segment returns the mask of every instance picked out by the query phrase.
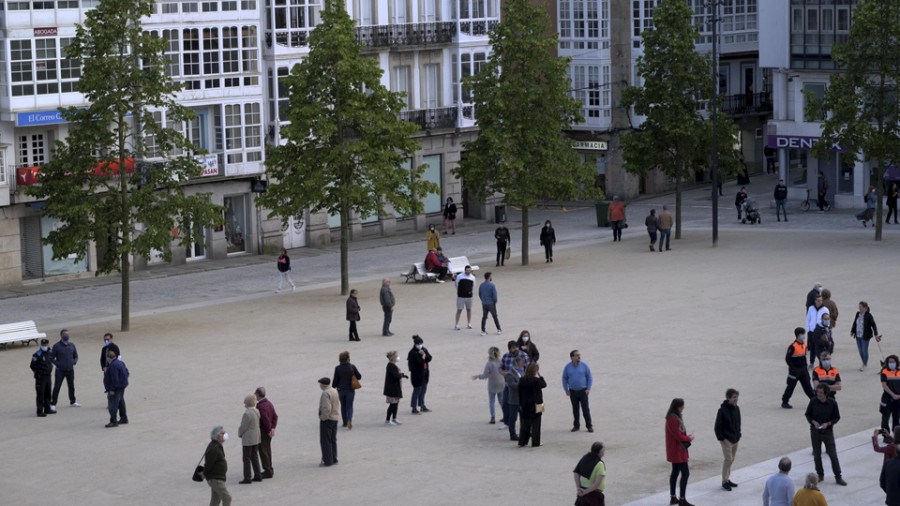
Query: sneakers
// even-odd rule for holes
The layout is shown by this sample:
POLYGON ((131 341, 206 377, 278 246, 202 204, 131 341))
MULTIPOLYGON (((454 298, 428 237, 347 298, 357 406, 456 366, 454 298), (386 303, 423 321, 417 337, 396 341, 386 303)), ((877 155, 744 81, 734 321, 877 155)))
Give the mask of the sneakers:
POLYGON ((498 430, 502 430, 508 428, 507 424, 505 422, 501 422, 499 428, 498 426, 498 430))
POLYGON ((467 324, 467 329, 472 329, 472 328, 471 324, 467 324))
POLYGON ((292 285, 291 291, 294 292, 296 290, 296 286, 294 285, 292 285))
POLYGON ((70 407, 81 407, 80 403, 74 402, 70 404, 70 407))
POLYGON ((402 422, 396 419, 393 419, 392 422, 395 425, 402 425, 402 422))
POLYGON ((499 330, 498 328, 497 335, 502 335, 502 330, 499 330))
POLYGON ((480 335, 483 336, 487 335, 486 334, 486 332, 485 331, 481 331, 480 335))
POLYGON ((386 420, 384 425, 389 426, 397 425, 393 422, 394 421, 389 420, 386 420))
POLYGON ((50 407, 50 412, 56 413, 56 405, 51 404, 49 407, 50 407))
POLYGON ((275 292, 276 294, 280 293, 281 290, 280 289, 276 289, 275 292))
POLYGON ((459 331, 460 329, 459 325, 455 325, 454 330, 459 331))
POLYGON ((864 372, 866 370, 866 366, 864 365, 859 368, 860 373, 861 372, 864 372))
POLYGON ((445 283, 445 281, 443 280, 437 279, 436 282, 439 283, 445 283))
POLYGON ((781 407, 785 409, 792 409, 792 405, 791 405, 787 402, 782 402, 781 407))

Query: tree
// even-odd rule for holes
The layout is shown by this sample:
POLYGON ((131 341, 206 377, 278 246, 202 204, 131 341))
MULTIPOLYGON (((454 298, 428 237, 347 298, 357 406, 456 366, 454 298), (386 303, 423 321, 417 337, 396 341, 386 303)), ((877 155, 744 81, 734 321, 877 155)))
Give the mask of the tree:
POLYGON ((390 91, 380 83, 382 72, 376 60, 361 56, 360 46, 355 40, 354 23, 346 11, 343 0, 329 0, 321 14, 321 22, 309 36, 309 55, 293 68, 286 80, 289 93, 288 119, 291 123, 280 131, 287 144, 271 148, 266 162, 269 174, 274 180, 260 202, 284 221, 308 208, 312 212, 326 211, 340 216, 341 238, 341 293, 345 295, 349 292, 348 256, 351 210, 361 217, 384 213, 385 200, 404 215, 421 213, 424 207, 419 197, 440 190, 438 186, 421 178, 425 166, 414 167, 410 160, 420 145, 411 137, 419 127, 398 118, 404 106, 403 94, 390 91))
MULTIPOLYGON (((657 6, 653 13, 653 26, 642 33, 644 52, 637 60, 637 72, 643 81, 643 86, 630 86, 623 90, 623 106, 634 108, 634 113, 646 117, 637 131, 623 136, 621 140, 625 171, 642 176, 657 170, 676 181, 675 239, 681 238, 682 181, 708 169, 712 133, 711 122, 704 117, 702 105, 712 96, 711 57, 696 52, 695 41, 698 37, 698 30, 692 23, 693 10, 682 0, 665 0, 657 6)), ((736 172, 743 168, 733 147, 737 129, 736 125, 720 113, 717 118, 720 170, 736 172)))
POLYGON ((886 165, 900 162, 900 125, 897 120, 900 109, 900 97, 897 92, 897 85, 900 80, 900 0, 864 0, 853 9, 853 20, 847 41, 834 44, 832 57, 839 71, 831 75, 829 84, 821 100, 807 94, 807 116, 824 118, 821 138, 813 147, 813 154, 820 158, 833 156, 833 146, 839 146, 846 151, 843 155, 854 161, 865 160, 877 161, 873 168, 873 184, 877 190, 877 203, 875 241, 882 240, 882 227, 884 183, 884 170, 886 165))
POLYGON ((60 110, 72 126, 65 141, 55 143, 53 159, 41 168, 40 184, 26 189, 27 194, 46 200, 41 214, 60 220, 63 226, 49 233, 44 242, 52 245, 54 260, 74 254, 80 260, 86 257, 91 241, 104 253, 99 259, 96 275, 117 271, 121 273, 121 331, 128 331, 130 324, 130 276, 132 255, 148 258, 153 250, 161 251, 166 261, 171 259, 170 245, 175 235, 183 245, 203 241, 203 228, 224 222, 222 208, 208 202, 208 194, 185 195, 179 183, 201 175, 200 164, 185 152, 195 149, 178 131, 158 125, 150 114, 143 114, 144 108, 167 111, 168 119, 176 122, 191 117, 191 112, 176 101, 177 86, 165 76, 164 40, 143 30, 141 20, 155 12, 153 0, 104 0, 87 12, 84 25, 77 25, 75 38, 66 50, 68 57, 81 61, 84 70, 76 86, 90 105, 82 108, 72 107, 60 110), (161 151, 169 153, 164 163, 146 165, 140 162, 147 154, 143 136, 152 137, 161 151), (198 226, 185 227, 188 222, 198 226))
POLYGON ((537 204, 541 195, 547 193, 560 200, 601 195, 600 190, 594 188, 595 171, 591 167, 581 163, 570 139, 562 132, 584 119, 579 113, 580 102, 569 96, 569 83, 566 73, 570 59, 550 56, 557 46, 557 35, 551 30, 548 17, 543 7, 531 5, 528 0, 509 0, 504 2, 501 21, 490 35, 492 53, 478 73, 463 80, 467 90, 472 92, 479 132, 476 140, 463 143, 466 153, 453 173, 464 180, 476 199, 499 193, 505 194, 505 202, 522 208, 522 265, 528 265, 528 210, 537 204))

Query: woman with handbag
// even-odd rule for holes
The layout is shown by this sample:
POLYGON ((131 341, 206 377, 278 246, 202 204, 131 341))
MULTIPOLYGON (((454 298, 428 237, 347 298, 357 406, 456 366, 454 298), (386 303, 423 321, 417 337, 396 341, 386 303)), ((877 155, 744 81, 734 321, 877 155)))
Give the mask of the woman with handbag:
POLYGON ((520 448, 526 446, 531 438, 533 448, 541 446, 541 421, 544 408, 542 390, 547 386, 544 378, 539 375, 539 366, 537 362, 531 362, 527 367, 523 377, 519 382, 518 392, 521 415, 521 423, 518 444, 520 448))
POLYGON ((671 403, 666 415, 665 436, 667 461, 672 464, 672 470, 670 476, 670 505, 692 506, 685 498, 687 483, 690 474, 688 465, 689 457, 688 448, 694 438, 692 435, 687 434, 682 416, 685 404, 683 398, 674 398, 671 403), (680 484, 680 497, 676 498, 675 492, 679 474, 681 475, 680 484))
POLYGON ((341 408, 342 426, 348 428, 348 430, 352 429, 353 405, 356 389, 360 388, 359 379, 361 379, 361 375, 356 367, 350 361, 350 355, 348 351, 344 351, 339 354, 339 365, 335 367, 332 383, 332 385, 338 392, 341 408))

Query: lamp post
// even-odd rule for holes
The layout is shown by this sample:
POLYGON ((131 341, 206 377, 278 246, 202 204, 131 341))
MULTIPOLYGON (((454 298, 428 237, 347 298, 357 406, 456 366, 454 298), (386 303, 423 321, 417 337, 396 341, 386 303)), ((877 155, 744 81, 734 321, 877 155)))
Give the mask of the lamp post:
POLYGON ((711 20, 712 24, 712 66, 713 82, 711 115, 712 113, 712 122, 713 148, 711 161, 712 197, 712 243, 713 247, 717 246, 718 236, 718 145, 717 128, 718 104, 717 106, 719 81, 718 65, 717 42, 718 9, 719 1, 713 1, 710 5, 712 12, 711 20))

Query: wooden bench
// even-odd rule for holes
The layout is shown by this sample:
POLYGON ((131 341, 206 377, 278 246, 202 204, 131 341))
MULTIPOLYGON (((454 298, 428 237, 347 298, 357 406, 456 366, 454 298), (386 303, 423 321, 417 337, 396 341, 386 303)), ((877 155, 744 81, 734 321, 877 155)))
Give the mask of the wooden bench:
POLYGON ((465 256, 460 256, 456 257, 449 258, 450 264, 450 272, 454 278, 459 274, 465 272, 465 266, 469 265, 473 271, 479 270, 479 265, 471 265, 468 258, 465 256))
POLYGON ((425 262, 419 262, 414 264, 413 264, 408 272, 401 272, 400 275, 406 278, 405 282, 414 281, 418 281, 433 280, 437 278, 437 274, 429 272, 425 269, 425 262))
POLYGON ((29 345, 31 340, 38 344, 38 339, 47 337, 45 333, 38 332, 34 321, 24 321, 15 323, 0 325, 0 342, 6 350, 7 344, 20 341, 25 345, 29 345))

